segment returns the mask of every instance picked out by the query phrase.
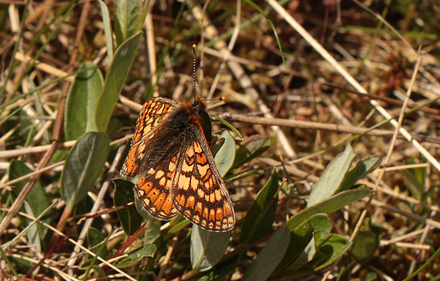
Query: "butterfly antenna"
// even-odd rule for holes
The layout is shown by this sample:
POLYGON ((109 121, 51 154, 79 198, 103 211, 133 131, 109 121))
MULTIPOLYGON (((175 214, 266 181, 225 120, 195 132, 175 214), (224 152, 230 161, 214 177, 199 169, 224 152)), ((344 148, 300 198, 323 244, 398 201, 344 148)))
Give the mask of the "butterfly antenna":
POLYGON ((196 66, 197 52, 197 48, 196 44, 193 44, 193 55, 194 53, 193 62, 193 91, 194 103, 196 100, 196 66))

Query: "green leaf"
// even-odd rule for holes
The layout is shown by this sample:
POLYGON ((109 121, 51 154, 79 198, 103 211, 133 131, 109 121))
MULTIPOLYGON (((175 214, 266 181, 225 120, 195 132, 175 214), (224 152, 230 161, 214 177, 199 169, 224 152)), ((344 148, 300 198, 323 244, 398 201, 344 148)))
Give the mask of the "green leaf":
POLYGON ((235 142, 233 138, 228 131, 223 131, 220 137, 224 139, 225 140, 222 146, 216 154, 215 157, 215 161, 219 170, 221 176, 224 177, 231 167, 234 161, 235 157, 235 142))
POLYGON ((236 133, 240 138, 243 138, 240 132, 231 124, 222 118, 214 114, 210 114, 210 116, 218 120, 219 121, 228 128, 232 131, 236 133))
POLYGON ((339 193, 328 199, 320 202, 316 204, 301 211, 295 215, 286 222, 286 226, 292 231, 311 216, 315 214, 322 213, 329 214, 351 203, 361 199, 373 193, 373 191, 366 189, 358 189, 354 190, 350 190, 339 193))
MULTIPOLYGON (((299 262, 293 265, 287 270, 283 272, 283 277, 292 279, 300 276, 309 275, 314 271, 320 270, 328 266, 341 256, 348 250, 351 245, 350 240, 342 236, 334 234, 326 234, 318 231, 315 232, 311 243, 314 243, 314 246, 310 245, 309 248, 315 247, 315 249, 312 260, 305 264, 300 265, 299 262)), ((313 252, 309 251, 309 255, 313 252)), ((306 257, 302 260, 305 261, 306 257)))
POLYGON ((210 269, 220 261, 224 254, 228 246, 229 241, 231 232, 213 232, 207 231, 198 227, 194 225, 192 231, 191 235, 191 239, 190 252, 191 262, 193 269, 201 271, 205 271, 210 269))
POLYGON ((155 244, 148 244, 141 248, 135 250, 129 253, 128 252, 128 256, 123 258, 117 262, 116 266, 119 268, 125 268, 137 264, 140 260, 144 258, 153 257, 157 249, 155 244))
MULTIPOLYGON (((143 217, 137 212, 135 204, 122 209, 117 210, 118 217, 126 234, 131 235, 135 233, 140 227, 143 221, 143 217)), ((132 182, 121 179, 114 179, 113 182, 115 186, 114 199, 114 203, 115 207, 123 205, 130 203, 134 201, 134 193, 133 188, 134 184, 132 182)))
MULTIPOLYGON (((31 252, 41 253, 43 252, 42 245, 43 237, 40 237, 38 229, 38 224, 31 224, 28 231, 27 232, 27 236, 29 241, 29 245, 32 245, 32 249, 31 252)), ((29 203, 25 201, 24 203, 24 207, 26 214, 30 215, 32 217, 36 217, 38 216, 34 214, 32 209, 29 203)))
POLYGON ((110 17, 107 5, 101 0, 98 1, 98 2, 100 6, 104 28, 104 32, 106 40, 107 52, 108 61, 112 62, 113 58, 113 52, 114 48, 112 32, 111 23, 110 17))
POLYGON ((96 130, 95 117, 98 98, 103 86, 103 77, 98 67, 93 62, 85 62, 80 68, 76 77, 70 89, 66 103, 65 120, 64 128, 65 132, 65 136, 67 140, 76 140, 85 133, 96 130))
POLYGON ((146 230, 144 234, 146 238, 145 244, 153 244, 157 238, 159 238, 161 235, 161 222, 157 220, 153 220, 151 224, 146 230))
MULTIPOLYGON (((412 194, 416 199, 421 200, 424 194, 424 188, 426 176, 426 168, 418 168, 414 169, 402 170, 402 172, 405 176, 408 182, 408 187, 412 194)), ((414 164, 414 162, 413 161, 409 162, 408 160, 408 164, 414 164)))
POLYGON ((107 135, 102 132, 90 132, 81 137, 75 145, 70 151, 65 163, 61 176, 61 195, 67 206, 75 205, 80 201, 87 196, 87 193, 96 182, 98 177, 101 172, 107 158, 109 151, 109 140, 107 135))
POLYGON ((95 114, 95 120, 98 130, 102 131, 106 131, 106 129, 117 101, 120 93, 123 87, 135 55, 142 33, 140 32, 135 35, 126 41, 118 48, 108 71, 103 88, 99 97, 95 112, 100 114, 95 114))
POLYGON ((320 257, 316 262, 312 261, 315 267, 315 270, 319 270, 324 268, 328 266, 334 262, 338 258, 342 255, 350 248, 351 244, 350 240, 340 235, 334 234, 327 235, 318 232, 315 236, 321 235, 322 237, 318 238, 314 238, 317 240, 317 245, 319 248, 319 253, 320 257))
MULTIPOLYGON (((40 181, 37 181, 34 185, 27 197, 26 200, 34 216, 36 217, 46 210, 50 205, 50 201, 46 194, 45 190, 40 181)), ((17 160, 12 160, 9 166, 8 171, 8 176, 9 180, 13 180, 20 177, 28 174, 32 172, 26 165, 25 163, 17 160)), ((18 196, 28 181, 27 179, 17 182, 18 183, 13 184, 12 193, 14 197, 18 196)), ((47 227, 44 226, 38 223, 37 228, 39 232, 39 236, 43 239, 42 243, 47 234, 47 227)), ((40 219, 49 225, 52 225, 52 212, 48 211, 49 212, 40 219)))
POLYGON ((316 248, 316 242, 314 238, 315 232, 312 232, 312 237, 309 242, 303 249, 299 254, 299 256, 295 258, 294 262, 292 264, 289 268, 289 270, 293 271, 297 271, 311 261, 315 257, 317 249, 316 248))
POLYGON ((255 281, 260 281, 266 280, 277 266, 282 259, 287 249, 286 245, 288 245, 290 239, 290 235, 288 227, 282 227, 274 233, 265 246, 260 252, 255 260, 247 270, 241 280, 244 281, 250 280, 255 281))
POLYGON ((239 145, 239 147, 236 152, 235 162, 232 167, 234 169, 239 167, 246 163, 250 162, 251 160, 260 155, 264 152, 270 147, 271 143, 270 139, 263 137, 259 137, 259 138, 248 140, 239 145))
POLYGON ((372 221, 371 217, 367 215, 362 224, 360 229, 353 242, 353 246, 350 250, 351 255, 359 262, 364 264, 370 260, 379 246, 381 238, 382 232, 381 225, 372 221))
POLYGON ((2 118, 0 122, 0 126, 13 116, 21 111, 23 107, 27 106, 29 103, 29 102, 22 105, 23 106, 18 107, 15 109, 5 117, 2 116, 2 118))
POLYGON ((353 256, 358 262, 362 263, 366 262, 372 258, 375 251, 377 250, 378 242, 376 233, 369 231, 360 230, 356 236, 353 242, 353 246, 350 252, 353 256))
POLYGON ((289 245, 288 245, 286 253, 282 261, 277 269, 277 272, 280 272, 294 263, 300 263, 298 259, 303 252, 304 252, 306 248, 313 239, 313 234, 316 230, 326 234, 330 234, 332 226, 330 221, 327 215, 321 213, 313 215, 308 218, 291 232, 291 236, 289 245))
POLYGON ((142 8, 142 1, 124 0, 119 0, 114 2, 115 3, 114 10, 115 18, 114 29, 118 46, 120 45, 135 33, 139 19, 142 8))
POLYGON ((369 173, 370 173, 376 169, 379 165, 382 160, 382 156, 375 156, 368 158, 357 163, 355 167, 347 173, 345 177, 338 190, 338 192, 344 191, 349 189, 359 180, 363 178, 369 173))
POLYGON ((241 235, 240 236, 240 243, 244 243, 246 241, 251 242, 267 234, 272 228, 276 213, 278 203, 277 194, 279 189, 277 171, 274 169, 271 176, 263 188, 259 192, 255 200, 249 209, 243 222, 241 235))
POLYGON ((100 231, 93 227, 88 228, 87 236, 87 240, 89 249, 94 253, 105 260, 107 253, 107 247, 105 243, 101 244, 105 239, 104 235, 100 231))
POLYGON ((352 149, 351 146, 347 145, 345 151, 334 159, 327 167, 321 177, 312 190, 307 205, 309 207, 317 203, 327 199, 331 197, 338 189, 346 174, 355 156, 355 154, 352 149))

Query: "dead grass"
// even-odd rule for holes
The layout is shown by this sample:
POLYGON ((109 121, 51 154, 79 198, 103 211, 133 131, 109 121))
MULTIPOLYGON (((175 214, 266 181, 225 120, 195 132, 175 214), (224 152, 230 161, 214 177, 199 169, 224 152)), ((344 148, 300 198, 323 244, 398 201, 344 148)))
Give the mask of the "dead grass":
MULTIPOLYGON (((137 54, 114 112, 115 119, 110 134, 115 156, 117 145, 127 140, 143 102, 151 95, 167 96, 177 100, 190 100, 192 96, 192 44, 197 43, 201 52, 197 74, 199 95, 208 98, 226 96, 226 103, 209 111, 231 122, 242 134, 245 142, 253 137, 268 136, 272 143, 267 153, 240 168, 234 174, 256 169, 259 174, 237 181, 229 187, 240 225, 257 193, 268 179, 273 168, 277 169, 280 179, 295 185, 281 191, 274 229, 305 207, 304 201, 327 165, 350 143, 359 160, 376 155, 383 156, 381 166, 360 182, 375 191, 371 199, 351 204, 330 216, 334 232, 353 240, 357 234, 371 233, 371 224, 380 229, 380 240, 373 254, 361 264, 348 253, 330 267, 297 280, 335 279, 340 273, 342 279, 365 280, 374 273, 379 279, 402 280, 423 266, 439 247, 438 193, 440 158, 438 120, 440 66, 438 62, 439 6, 435 1, 385 6, 383 1, 370 1, 368 7, 357 2, 317 1, 292 1, 282 6, 276 1, 254 2, 263 11, 270 11, 265 19, 253 5, 245 4, 236 12, 236 3, 211 1, 209 9, 192 0, 183 5, 182 21, 176 21, 181 2, 156 1, 147 15, 147 35, 143 35, 137 54), (282 53, 277 43, 274 31, 278 35, 282 53)), ((35 172, 24 177, 29 190, 38 179, 52 202, 55 221, 62 215, 64 206, 59 200, 60 168, 66 155, 59 151, 71 148, 74 142, 63 139, 64 101, 76 71, 84 61, 94 61, 104 73, 109 68, 101 12, 98 2, 88 1, 76 5, 64 21, 59 14, 68 3, 46 0, 41 3, 33 2, 27 5, 5 1, 0 6, 1 31, 0 35, 1 75, 1 116, 5 118, 18 108, 24 106, 18 113, 0 122, 0 196, 3 221, 0 225, 0 245, 6 245, 22 230, 25 223, 16 216, 27 195, 9 197, 17 181, 8 177, 8 167, 12 159, 23 161, 35 172)), ((74 264, 67 266, 74 245, 66 242, 48 256, 42 280, 80 278, 85 273, 74 264)), ((37 255, 27 237, 23 237, 3 251, 6 257, 28 258, 38 262, 48 250, 37 255)), ((160 260, 165 280, 181 276, 190 264, 171 254, 171 265, 160 260), (171 270, 173 264, 184 268, 171 270)), ((439 262, 437 257, 415 276, 416 281, 439 277, 439 262)), ((120 226, 116 214, 103 215, 102 232, 108 235, 120 226)), ((90 192, 91 198, 96 195, 111 171, 118 175, 120 164, 111 169, 111 156, 100 181, 90 192)), ((114 206, 109 190, 103 197, 98 213, 114 206)), ((108 247, 117 249, 122 237, 121 231, 110 238, 108 247)), ((13 268, 2 261, 0 276, 14 276, 13 268)), ((231 278, 237 280, 250 264, 241 264, 231 278)), ((239 226, 231 239, 231 252, 238 244, 239 226)), ((254 245, 247 254, 258 255, 262 245, 254 245)), ((19 277, 27 272, 14 263, 19 277)), ((113 2, 109 2, 110 19, 113 19, 113 2)), ((180 233, 167 243, 175 246, 180 233)), ((178 247, 175 252, 182 253, 188 244, 178 247)), ((289 277, 278 275, 272 277, 285 280, 289 277)), ((220 130, 220 123, 215 122, 214 130, 220 130)), ((159 267, 149 269, 159 274, 159 267)))

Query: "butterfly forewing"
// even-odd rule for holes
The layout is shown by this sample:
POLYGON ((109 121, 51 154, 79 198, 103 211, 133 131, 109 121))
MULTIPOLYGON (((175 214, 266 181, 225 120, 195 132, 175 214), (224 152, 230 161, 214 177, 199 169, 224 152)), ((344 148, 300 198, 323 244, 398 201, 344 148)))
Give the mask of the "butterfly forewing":
POLYGON ((169 112, 171 112, 179 105, 175 101, 163 98, 154 98, 148 100, 144 105, 138 119, 135 132, 132 138, 130 151, 120 172, 121 176, 125 178, 128 177, 132 177, 136 175, 140 172, 140 167, 144 159, 146 154, 148 154, 147 148, 148 142, 157 132, 160 128, 160 124, 164 122, 169 112))

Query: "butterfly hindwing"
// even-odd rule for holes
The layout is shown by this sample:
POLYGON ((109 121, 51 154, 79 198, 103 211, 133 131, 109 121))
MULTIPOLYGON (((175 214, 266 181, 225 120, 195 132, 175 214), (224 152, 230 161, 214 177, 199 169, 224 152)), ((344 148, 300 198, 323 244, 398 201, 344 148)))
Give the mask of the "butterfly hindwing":
MULTIPOLYGON (((179 157, 179 152, 180 146, 176 138, 172 144, 165 149, 165 153, 161 154, 160 159, 155 159, 158 161, 156 165, 151 165, 149 162, 144 164, 150 167, 141 177, 134 188, 137 197, 142 203, 143 207, 149 214, 158 219, 165 220, 169 220, 178 214, 176 209, 174 206, 170 192, 173 187, 173 180, 176 172, 177 164, 179 157)), ((162 133, 158 133, 151 141, 160 141, 162 133)))
POLYGON ((229 194, 222 178, 215 163, 199 124, 193 124, 186 134, 182 152, 178 161, 177 170, 173 182, 173 186, 171 193, 174 204, 177 210, 186 218, 195 224, 205 229, 212 231, 227 231, 232 229, 235 224, 235 217, 234 212, 229 194))

